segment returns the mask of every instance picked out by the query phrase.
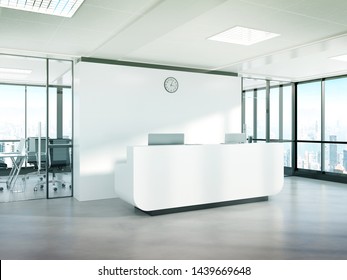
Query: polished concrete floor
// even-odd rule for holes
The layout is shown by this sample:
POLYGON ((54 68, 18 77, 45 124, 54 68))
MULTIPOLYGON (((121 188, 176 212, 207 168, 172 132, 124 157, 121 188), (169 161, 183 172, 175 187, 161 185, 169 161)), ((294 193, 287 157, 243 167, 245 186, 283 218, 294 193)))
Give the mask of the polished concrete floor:
POLYGON ((295 177, 286 177, 283 191, 266 202, 230 206, 150 217, 136 210, 118 199, 79 202, 71 198, 0 203, 0 259, 174 259, 316 259, 347 259, 347 185, 295 177))

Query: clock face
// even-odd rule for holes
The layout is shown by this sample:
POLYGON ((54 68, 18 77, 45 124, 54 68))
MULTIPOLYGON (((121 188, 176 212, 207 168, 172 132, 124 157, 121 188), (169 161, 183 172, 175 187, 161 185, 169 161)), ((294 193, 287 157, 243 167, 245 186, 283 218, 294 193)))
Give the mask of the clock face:
POLYGON ((178 88, 178 82, 175 78, 171 77, 169 77, 165 79, 164 84, 164 88, 165 88, 167 92, 172 93, 176 92, 178 88))

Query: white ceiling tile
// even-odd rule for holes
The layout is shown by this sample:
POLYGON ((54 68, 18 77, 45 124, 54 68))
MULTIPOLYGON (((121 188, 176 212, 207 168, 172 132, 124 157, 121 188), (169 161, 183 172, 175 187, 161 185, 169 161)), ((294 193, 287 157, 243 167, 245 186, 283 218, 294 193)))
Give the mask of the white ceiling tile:
POLYGON ((295 43, 295 45, 299 45, 333 36, 337 34, 343 33, 347 31, 347 27, 336 23, 323 21, 316 18, 309 18, 305 16, 279 11, 279 12, 272 14, 270 19, 264 19, 262 25, 265 29, 268 28, 273 27, 274 32, 280 33, 282 38, 290 41, 295 43))
POLYGON ((303 2, 305 0, 290 0, 292 1, 284 0, 239 0, 246 3, 257 5, 260 6, 264 6, 269 7, 275 9, 285 9, 294 5, 297 5, 303 2))
POLYGON ((278 12, 277 10, 269 8, 265 6, 255 6, 246 2, 238 0, 229 0, 209 11, 192 20, 196 24, 208 27, 215 30, 214 32, 217 33, 223 31, 232 27, 236 25, 248 25, 244 27, 259 28, 256 23, 271 17, 271 15, 278 12))
POLYGON ((334 22, 346 25, 347 23, 347 19, 346 15, 347 9, 347 4, 346 0, 332 0, 328 1, 324 0, 317 0, 313 2, 311 1, 303 1, 291 6, 286 9, 289 12, 296 13, 296 14, 318 19, 322 21, 334 22))
POLYGON ((344 31, 344 27, 333 23, 322 22, 316 19, 272 9, 265 7, 261 7, 260 9, 252 10, 252 5, 238 1, 229 1, 181 25, 164 35, 138 48, 124 56, 123 59, 126 60, 160 63, 161 64, 168 64, 172 63, 199 67, 222 68, 232 64, 259 56, 264 56, 270 53, 281 51, 287 48, 292 48, 302 44, 306 44, 316 40, 319 40, 344 31), (278 33, 282 36, 255 45, 246 47, 220 42, 212 42, 205 39, 219 32, 236 25, 244 25, 248 27, 256 27, 259 29, 278 33), (249 16, 253 19, 250 21, 248 17, 243 17, 247 10, 249 16), (253 16, 258 12, 264 15, 261 17, 257 17, 253 16))
POLYGON ((324 41, 293 49, 262 57, 254 58, 256 59, 245 61, 219 70, 230 71, 235 71, 247 75, 255 75, 259 76, 262 73, 268 77, 282 77, 286 79, 294 80, 319 78, 339 74, 347 74, 347 63, 332 60, 330 58, 337 54, 343 54, 347 53, 346 49, 347 43, 347 36, 341 36, 333 39, 329 39, 324 41))
POLYGON ((91 6, 103 8, 113 10, 121 11, 129 13, 137 13, 142 12, 144 8, 145 9, 156 3, 161 2, 158 0, 116 0, 118 1, 112 0, 86 0, 84 4, 84 6, 91 6))
POLYGON ((67 57, 79 57, 85 53, 87 53, 90 51, 90 47, 88 45, 78 44, 74 44, 67 42, 61 42, 58 44, 51 42, 46 45, 46 50, 44 51, 50 54, 54 54, 61 55, 67 57))
POLYGON ((0 48, 6 50, 1 53, 7 53, 6 49, 7 50, 18 51, 24 50, 26 51, 35 52, 38 54, 42 53, 40 54, 46 53, 46 42, 37 40, 37 41, 32 39, 28 40, 29 39, 25 36, 21 37, 20 38, 11 36, 3 35, 1 38, 0 48))
POLYGON ((238 62, 251 57, 255 57, 261 53, 266 54, 279 48, 286 46, 287 42, 274 38, 274 39, 247 47, 238 45, 204 40, 205 42, 197 40, 192 40, 188 42, 176 40, 165 40, 163 39, 152 43, 127 55, 124 59, 133 61, 140 60, 144 62, 141 58, 145 58, 147 62, 152 61, 159 64, 170 64, 170 61, 175 61, 179 66, 179 64, 191 67, 200 67, 206 69, 214 69, 222 67, 229 64, 238 62), (244 51, 246 47, 247 52, 244 51))
MULTIPOLYGON (((84 51, 80 54, 82 55, 93 50, 99 46, 100 42, 106 41, 110 35, 108 32, 92 32, 86 29, 74 28, 63 27, 59 27, 55 33, 53 38, 47 42, 51 46, 58 46, 64 44, 64 45, 68 44, 72 46, 79 46, 78 49, 84 51)), ((72 47, 71 53, 76 54, 76 49, 72 47)))
POLYGON ((23 37, 30 41, 31 40, 42 41, 49 40, 56 30, 58 26, 39 22, 31 22, 20 20, 4 18, 0 18, 0 28, 1 36, 6 36, 20 39, 23 37))
POLYGON ((29 21, 39 23, 44 23, 57 25, 64 21, 64 17, 54 16, 39 13, 35 13, 27 11, 18 10, 0 7, 0 18, 15 19, 25 21, 29 21))
POLYGON ((71 18, 67 18, 62 22, 61 26, 69 28, 74 28, 87 29, 97 31, 107 31, 111 33, 115 32, 118 26, 122 25, 130 16, 128 13, 107 9, 98 6, 82 5, 78 11, 77 15, 71 18))
POLYGON ((332 38, 347 33, 347 4, 346 0, 220 0, 87 0, 71 19, 0 8, 0 49, 13 50, 10 52, 29 50, 44 54, 61 54, 65 56, 90 56, 111 59, 117 59, 171 65, 245 72, 270 75, 280 75, 284 77, 306 77, 321 71, 322 73, 340 71, 342 66, 332 62, 324 69, 320 69, 328 54, 332 56, 346 53, 347 42, 340 40, 339 43, 332 38), (211 36, 237 25, 277 33, 282 36, 251 46, 245 47, 205 40, 211 36), (296 73, 294 68, 309 62, 313 64, 312 69, 303 66, 296 73))
POLYGON ((146 12, 146 14, 137 18, 134 22, 125 28, 105 44, 92 54, 99 57, 106 55, 114 54, 115 59, 121 59, 129 53, 161 37, 195 17, 223 3, 226 0, 216 0, 204 1, 199 4, 194 0, 187 0, 183 2, 185 3, 177 6, 177 1, 169 0, 171 1, 162 1, 162 3, 151 10, 146 12))

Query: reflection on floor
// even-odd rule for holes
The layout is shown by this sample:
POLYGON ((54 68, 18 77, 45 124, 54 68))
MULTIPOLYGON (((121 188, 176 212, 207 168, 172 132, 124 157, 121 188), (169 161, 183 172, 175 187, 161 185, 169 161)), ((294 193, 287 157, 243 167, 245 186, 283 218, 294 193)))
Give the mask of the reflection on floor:
POLYGON ((152 217, 135 210, 129 205, 118 199, 79 202, 73 198, 24 201, 12 203, 0 203, 0 234, 1 238, 0 259, 127 259, 235 259, 347 259, 347 185, 295 177, 286 177, 283 191, 266 202, 253 203, 157 216, 152 217))
MULTIPOLYGON (((12 190, 7 189, 6 184, 7 176, 0 176, 0 202, 9 202, 26 200, 39 199, 43 199, 47 198, 46 176, 41 173, 34 172, 32 173, 18 176, 16 183, 12 190)), ((64 197, 71 196, 72 191, 71 186, 71 175, 68 173, 57 173, 54 183, 53 180, 52 174, 50 174, 49 181, 49 198, 60 197, 64 197)))

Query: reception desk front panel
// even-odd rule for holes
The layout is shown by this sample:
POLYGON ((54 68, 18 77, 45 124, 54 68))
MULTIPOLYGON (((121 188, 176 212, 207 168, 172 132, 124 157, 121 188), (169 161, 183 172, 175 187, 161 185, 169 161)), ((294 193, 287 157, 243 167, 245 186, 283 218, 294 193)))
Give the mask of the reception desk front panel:
POLYGON ((129 147, 127 151, 127 163, 117 164, 115 176, 116 191, 120 198, 132 204, 143 211, 151 211, 231 201, 270 196, 277 194, 283 187, 283 145, 279 143, 263 144, 202 145, 139 146, 129 147))

